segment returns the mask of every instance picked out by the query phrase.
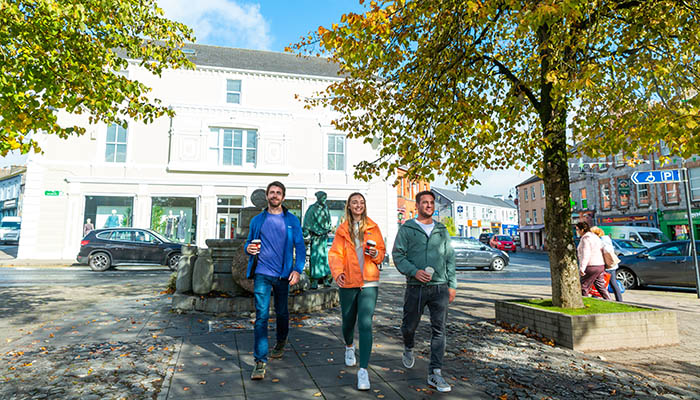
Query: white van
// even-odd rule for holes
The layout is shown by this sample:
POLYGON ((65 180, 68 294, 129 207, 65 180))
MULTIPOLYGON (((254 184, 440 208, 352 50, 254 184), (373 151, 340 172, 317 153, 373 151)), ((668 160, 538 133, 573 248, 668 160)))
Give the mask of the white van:
POLYGON ((641 244, 648 248, 670 241, 662 232, 662 231, 656 228, 639 226, 599 226, 603 231, 613 239, 618 239, 631 240, 641 244))
POLYGON ((15 216, 5 216, 0 223, 0 243, 9 243, 7 242, 18 243, 19 241, 21 221, 21 217, 15 216))

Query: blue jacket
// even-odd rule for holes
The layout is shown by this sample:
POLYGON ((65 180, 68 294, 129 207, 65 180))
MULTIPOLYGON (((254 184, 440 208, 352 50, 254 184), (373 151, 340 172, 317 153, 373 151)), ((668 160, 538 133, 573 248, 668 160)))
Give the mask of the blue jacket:
MULTIPOLYGON (((301 226, 299 219, 283 207, 285 223, 287 227, 284 250, 284 264, 280 278, 288 278, 293 270, 302 273, 305 264, 306 254, 306 250, 303 238, 301 226), (293 268, 294 254, 296 252, 296 261, 293 268)), ((251 220, 249 234, 244 246, 244 252, 252 240, 256 239, 260 239, 261 229, 263 224, 269 214, 266 209, 256 216, 251 220)), ((252 279, 251 270, 257 256, 249 255, 249 259, 246 276, 252 279)))

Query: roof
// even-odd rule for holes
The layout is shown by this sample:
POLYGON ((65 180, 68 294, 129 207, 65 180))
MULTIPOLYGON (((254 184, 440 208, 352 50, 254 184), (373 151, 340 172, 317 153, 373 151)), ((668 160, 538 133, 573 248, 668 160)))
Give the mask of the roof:
POLYGON ((524 185, 542 180, 542 178, 533 175, 533 176, 524 181, 516 186, 517 187, 523 186, 524 185))
POLYGON ((442 188, 432 187, 431 189, 442 196, 453 202, 457 201, 462 202, 486 205, 498 207, 510 208, 515 209, 516 207, 508 202, 494 197, 485 196, 459 192, 454 190, 442 188))
POLYGON ((190 61, 199 66, 220 67, 253 71, 260 71, 339 78, 339 66, 330 62, 327 58, 317 57, 299 57, 295 54, 256 50, 232 48, 198 44, 186 44, 183 49, 188 54, 190 50, 194 50, 194 54, 187 56, 190 61))

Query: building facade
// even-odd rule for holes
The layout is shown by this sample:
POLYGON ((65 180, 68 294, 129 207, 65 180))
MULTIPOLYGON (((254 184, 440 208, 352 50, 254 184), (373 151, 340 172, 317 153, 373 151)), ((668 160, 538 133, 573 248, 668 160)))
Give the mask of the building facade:
POLYGON ((415 218, 417 214, 415 198, 416 194, 422 191, 430 191, 430 183, 422 180, 417 182, 410 181, 405 177, 406 170, 402 168, 397 168, 397 174, 398 184, 396 185, 397 199, 397 222, 399 226, 409 219, 415 218))
POLYGON ((678 169, 685 163, 689 173, 691 192, 691 205, 697 238, 700 231, 700 218, 694 218, 700 215, 700 159, 693 157, 687 160, 671 156, 663 151, 643 157, 640 164, 629 165, 622 154, 594 159, 584 157, 569 160, 570 166, 569 170, 573 209, 572 217, 574 221, 583 220, 595 225, 629 225, 659 227, 669 239, 685 239, 689 237, 684 184, 679 182, 664 183, 634 184, 631 179, 633 173, 639 171, 678 169), (662 153, 669 159, 663 163, 659 161, 662 153))
POLYGON ((457 236, 478 238, 481 233, 489 233, 516 235, 518 230, 517 213, 516 206, 512 203, 499 198, 463 193, 449 189, 433 187, 433 191, 436 195, 436 211, 439 218, 450 217, 454 219, 457 236))
POLYGON ((545 223, 544 219, 546 206, 544 183, 542 179, 536 176, 532 176, 515 187, 518 194, 518 217, 520 226, 519 227, 522 248, 538 249, 546 249, 546 244, 545 223))
POLYGON ((22 216, 22 204, 24 189, 26 167, 22 166, 11 166, 11 167, 0 169, 0 217, 11 216, 22 216))
POLYGON ((74 259, 79 249, 83 225, 89 218, 96 228, 127 226, 150 228, 175 241, 206 247, 205 240, 211 238, 231 238, 240 233, 239 214, 243 207, 252 206, 251 195, 257 189, 264 189, 269 182, 279 180, 287 186, 285 206, 301 218, 308 207, 316 201, 315 192, 326 191, 334 227, 340 223, 348 195, 357 190, 366 196, 369 217, 376 221, 390 243, 396 232, 396 190, 392 187, 393 179, 376 179, 366 182, 354 179, 352 165, 375 156, 376 151, 359 140, 350 140, 330 124, 334 116, 328 109, 305 110, 303 99, 314 96, 338 79, 337 68, 323 59, 306 59, 287 54, 206 46, 187 45, 187 51, 197 70, 167 70, 158 79, 132 62, 125 74, 153 88, 152 94, 175 111, 177 116, 160 118, 148 125, 132 122, 125 126, 90 125, 82 116, 60 114, 59 120, 86 125, 87 134, 66 141, 54 136, 39 136, 44 155, 30 155, 27 161, 24 212, 18 258, 74 259))

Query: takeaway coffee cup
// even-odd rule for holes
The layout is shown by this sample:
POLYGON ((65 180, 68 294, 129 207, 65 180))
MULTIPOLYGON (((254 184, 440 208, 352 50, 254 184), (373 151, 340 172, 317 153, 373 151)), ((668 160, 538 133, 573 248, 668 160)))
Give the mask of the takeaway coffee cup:
POLYGON ((256 254, 260 252, 261 242, 261 240, 257 239, 253 239, 255 240, 251 240, 251 244, 255 246, 256 246, 256 254))
POLYGON ((425 268, 425 272, 429 274, 431 279, 432 279, 432 275, 433 275, 435 271, 435 269, 429 266, 425 268))
POLYGON ((376 242, 372 240, 367 240, 366 245, 365 254, 367 255, 371 255, 370 252, 370 250, 375 248, 376 246, 376 242))

